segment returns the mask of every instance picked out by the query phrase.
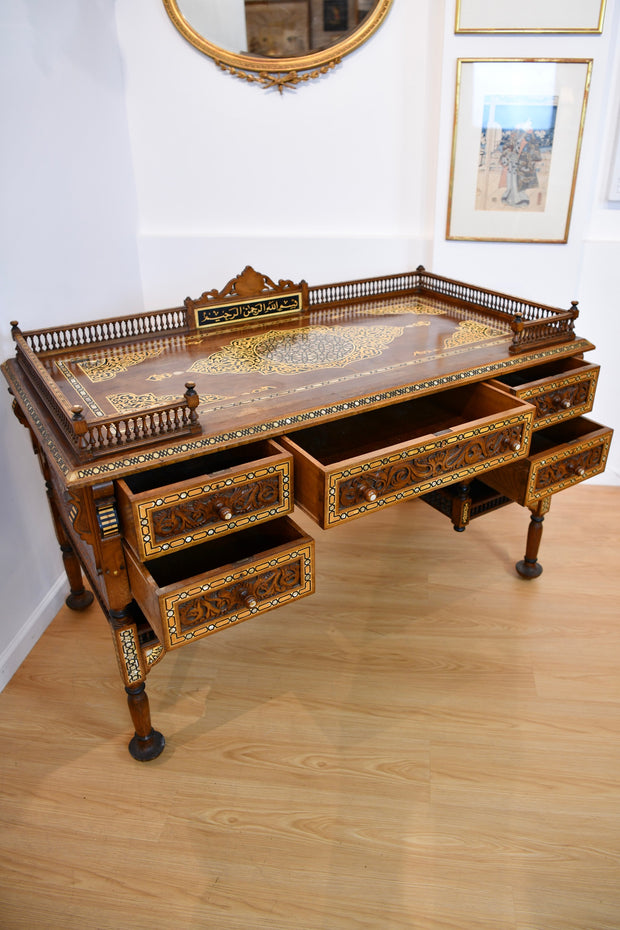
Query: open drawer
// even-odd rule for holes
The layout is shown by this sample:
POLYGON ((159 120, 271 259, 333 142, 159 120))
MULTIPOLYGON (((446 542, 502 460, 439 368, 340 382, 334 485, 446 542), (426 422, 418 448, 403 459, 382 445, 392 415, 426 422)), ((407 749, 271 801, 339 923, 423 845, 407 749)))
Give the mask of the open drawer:
POLYGON ((312 593, 314 589, 314 542, 289 518, 285 517, 143 563, 137 558, 131 547, 126 546, 126 560, 133 596, 158 637, 168 650, 203 637, 312 593))
POLYGON ((434 394, 314 427, 281 438, 282 445, 292 453, 294 459, 296 502, 324 528, 366 514, 377 508, 429 492, 437 487, 470 477, 508 462, 528 452, 534 412, 530 405, 489 384, 477 383, 434 394))
POLYGON ((275 442, 270 440, 218 452, 133 475, 117 482, 117 498, 123 534, 142 559, 149 559, 185 547, 198 544, 211 537, 223 534, 291 512, 293 507, 292 480, 292 457, 275 442))
POLYGON ((513 500, 525 506, 531 506, 541 499, 587 479, 604 471, 613 430, 582 417, 562 422, 535 433, 532 438, 530 453, 526 458, 493 471, 484 477, 485 482, 513 500))
POLYGON ((508 372, 491 382, 534 405, 535 411, 534 429, 539 429, 561 420, 579 416, 590 411, 593 406, 600 366, 586 363, 582 359, 570 357, 550 362, 531 368, 508 372))

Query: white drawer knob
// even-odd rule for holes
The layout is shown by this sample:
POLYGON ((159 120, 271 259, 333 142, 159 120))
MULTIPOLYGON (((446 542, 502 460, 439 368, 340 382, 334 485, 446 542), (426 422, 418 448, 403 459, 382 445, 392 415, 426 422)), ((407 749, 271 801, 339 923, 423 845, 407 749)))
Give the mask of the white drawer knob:
POLYGON ((228 521, 232 519, 233 514, 229 507, 225 504, 220 502, 216 504, 216 509, 218 514, 223 521, 228 521))

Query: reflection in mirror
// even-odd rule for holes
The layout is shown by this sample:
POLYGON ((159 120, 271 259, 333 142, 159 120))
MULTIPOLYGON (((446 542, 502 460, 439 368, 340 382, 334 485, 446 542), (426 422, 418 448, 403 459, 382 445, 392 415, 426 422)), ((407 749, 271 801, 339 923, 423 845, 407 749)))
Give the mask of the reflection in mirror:
POLYGON ((370 36, 384 19, 393 0, 162 0, 175 26, 193 45, 214 59, 219 66, 237 76, 280 89, 326 72, 370 36))
POLYGON ((333 46, 358 27, 376 4, 378 0, 178 0, 181 13, 190 25, 200 34, 221 48, 242 54, 247 53, 272 58, 296 57, 333 46))

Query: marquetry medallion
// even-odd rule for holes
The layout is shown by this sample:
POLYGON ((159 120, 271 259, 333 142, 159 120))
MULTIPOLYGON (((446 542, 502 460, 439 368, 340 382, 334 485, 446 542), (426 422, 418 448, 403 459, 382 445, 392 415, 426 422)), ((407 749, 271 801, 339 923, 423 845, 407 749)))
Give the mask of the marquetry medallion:
POLYGON ((353 362, 378 356, 396 339, 403 335, 403 327, 378 325, 333 327, 318 325, 301 327, 293 330, 271 330, 232 340, 218 351, 194 363, 187 371, 194 373, 239 373, 284 374, 311 371, 338 366, 345 366, 353 362))

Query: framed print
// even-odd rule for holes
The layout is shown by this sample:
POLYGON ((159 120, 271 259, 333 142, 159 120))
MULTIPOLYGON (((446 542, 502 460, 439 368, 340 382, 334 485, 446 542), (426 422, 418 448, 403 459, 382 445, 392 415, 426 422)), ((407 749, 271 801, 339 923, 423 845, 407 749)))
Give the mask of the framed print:
POLYGON ((512 0, 457 0, 455 32, 460 33, 602 33, 606 0, 521 0, 517 3, 512 0))
POLYGON ((458 59, 446 239, 562 243, 567 241, 592 68, 592 59, 458 59))

